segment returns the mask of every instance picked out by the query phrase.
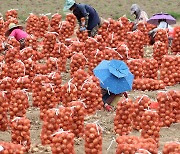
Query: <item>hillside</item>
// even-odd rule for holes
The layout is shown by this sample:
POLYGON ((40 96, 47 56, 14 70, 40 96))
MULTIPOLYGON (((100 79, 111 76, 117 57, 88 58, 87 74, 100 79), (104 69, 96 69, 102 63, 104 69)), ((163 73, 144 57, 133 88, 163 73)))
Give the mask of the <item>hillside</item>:
MULTIPOLYGON (((89 4, 93 6, 99 13, 103 18, 107 18, 111 17, 112 18, 117 19, 121 16, 126 14, 128 18, 129 17, 130 17, 129 11, 130 7, 133 3, 137 3, 138 4, 148 13, 149 17, 153 14, 155 13, 162 12, 167 12, 172 14, 176 16, 174 17, 180 18, 180 9, 178 9, 180 6, 180 1, 178 0, 167 0, 169 1, 163 0, 118 0, 114 1, 110 0, 79 0, 76 2, 79 2, 89 4)), ((3 13, 4 14, 6 10, 11 9, 18 9, 19 14, 19 18, 23 21, 27 18, 28 14, 32 12, 37 14, 42 13, 40 14, 53 13, 60 13, 64 18, 65 14, 62 10, 64 4, 64 0, 12 0, 2 0, 2 2, 0 2, 0 7, 1 13, 3 13)))

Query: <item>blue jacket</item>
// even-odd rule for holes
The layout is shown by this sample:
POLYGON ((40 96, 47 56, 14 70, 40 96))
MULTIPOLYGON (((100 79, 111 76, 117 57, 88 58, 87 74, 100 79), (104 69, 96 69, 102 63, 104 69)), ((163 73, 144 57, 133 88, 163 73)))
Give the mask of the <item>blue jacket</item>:
POLYGON ((86 17, 88 14, 89 19, 88 20, 87 30, 91 30, 96 26, 99 24, 100 24, 100 19, 98 14, 94 8, 88 5, 84 4, 75 4, 75 10, 74 8, 73 13, 76 17, 79 23, 80 21, 81 23, 81 18, 84 17, 86 17))

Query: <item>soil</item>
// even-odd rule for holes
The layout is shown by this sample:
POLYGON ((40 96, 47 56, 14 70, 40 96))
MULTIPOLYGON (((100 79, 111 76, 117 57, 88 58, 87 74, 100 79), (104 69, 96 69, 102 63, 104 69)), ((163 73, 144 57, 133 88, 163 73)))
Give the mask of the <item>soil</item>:
MULTIPOLYGON (((54 13, 59 11, 56 10, 62 10, 63 2, 58 0, 52 2, 52 0, 47 1, 48 5, 46 5, 39 0, 37 1, 33 0, 20 2, 7 0, 6 3, 2 3, 0 6, 3 14, 5 14, 5 11, 11 8, 19 8, 20 15, 20 19, 24 22, 27 17, 29 12, 38 13, 46 13, 50 12, 54 13), (48 6, 49 8, 45 7, 44 6, 48 6)), ((108 150, 107 150, 111 142, 116 136, 114 132, 114 124, 113 120, 115 115, 115 111, 111 112, 104 111, 98 111, 95 115, 87 117, 85 121, 87 123, 94 122, 98 120, 103 129, 103 154, 115 154, 116 148, 116 142, 114 142, 108 150)), ((27 116, 31 121, 31 137, 32 147, 29 154, 33 153, 38 154, 51 154, 51 148, 48 146, 42 146, 41 144, 40 137, 42 122, 39 117, 39 109, 31 106, 27 112, 27 116)), ((109 17, 118 18, 127 12, 134 1, 130 1, 123 0, 121 5, 118 1, 118 5, 110 5, 108 0, 106 1, 102 0, 97 5, 97 1, 82 1, 81 2, 89 3, 99 10, 101 16, 105 18, 109 17), (110 8, 110 6, 114 6, 115 8, 110 8), (113 14, 110 14, 114 9, 113 14), (104 7, 104 9, 101 8, 104 7)), ((160 5, 163 10, 168 10, 169 11, 174 10, 179 13, 177 8, 180 4, 179 0, 176 0, 172 3, 168 1, 166 2, 150 0, 149 2, 140 0, 138 2, 143 5, 146 11, 151 15, 158 12, 160 5), (156 7, 153 9, 149 3, 153 3, 151 4, 156 7)), ((180 124, 173 124, 168 128, 162 128, 160 132, 160 146, 159 150, 161 151, 165 143, 172 141, 180 142, 180 124)), ((157 91, 144 91, 146 92, 138 91, 132 91, 128 93, 129 97, 133 99, 140 95, 145 94, 149 96, 150 98, 155 100, 156 98, 157 91)), ((84 143, 83 139, 79 138, 79 139, 75 138, 75 148, 77 154, 84 154, 84 143)), ((0 132, 0 141, 11 141, 11 135, 9 130, 5 132, 0 132)), ((69 80, 69 73, 62 73, 63 84, 69 80)), ((167 87, 167 89, 180 90, 180 83, 172 87, 167 87)), ((140 132, 134 130, 130 135, 140 136, 140 132)), ((119 97, 121 98, 116 98, 117 101, 123 97, 119 97)), ((69 69, 68 64, 67 66, 67 72, 69 69)), ((151 49, 147 49, 148 52, 151 49)), ((151 57, 148 54, 147 57, 151 57)))
MULTIPOLYGON (((103 111, 98 111, 95 115, 89 116, 85 118, 85 123, 89 123, 94 122, 98 120, 100 125, 103 129, 103 154, 115 154, 116 148, 116 142, 114 142, 111 146, 107 152, 107 150, 110 145, 111 142, 116 136, 114 132, 114 124, 113 120, 115 115, 115 111, 111 112, 109 112, 102 110, 103 111)), ((42 124, 42 122, 39 117, 39 109, 32 106, 31 101, 30 103, 31 107, 29 108, 27 112, 27 116, 31 121, 31 137, 32 147, 29 153, 29 154, 33 153, 38 154, 51 154, 51 148, 48 146, 42 146, 41 143, 40 136, 42 124)), ((167 128, 162 128, 160 132, 160 146, 159 150, 161 151, 165 143, 168 142, 173 141, 180 142, 180 124, 175 123, 177 124, 172 124, 171 127, 167 128)), ((155 100, 156 98, 157 91, 130 91, 132 92, 128 92, 129 98, 133 99, 133 100, 138 96, 140 96, 144 94, 148 95, 151 99, 155 100)), ((77 154, 84 154, 84 142, 82 138, 76 138, 75 141, 75 149, 77 154)), ((0 132, 0 140, 3 141, 11 141, 11 134, 9 129, 8 131, 4 132, 0 132)), ((63 82, 65 82, 69 79, 69 75, 68 73, 64 73, 62 74, 63 82)), ((167 89, 180 90, 180 84, 171 87, 167 87, 167 89)), ((140 132, 133 130, 131 134, 128 135, 132 136, 140 136, 140 132)), ((117 97, 113 103, 115 105, 118 100, 122 99, 122 97, 117 97)), ((30 97, 31 99, 31 95, 29 92, 30 97)))

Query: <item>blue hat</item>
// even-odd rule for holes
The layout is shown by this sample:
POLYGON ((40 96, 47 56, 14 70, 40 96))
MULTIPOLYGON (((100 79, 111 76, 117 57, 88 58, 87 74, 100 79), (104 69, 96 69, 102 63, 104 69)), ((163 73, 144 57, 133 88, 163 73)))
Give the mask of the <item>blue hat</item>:
POLYGON ((63 11, 67 11, 68 10, 75 4, 75 0, 66 0, 63 10, 63 11))

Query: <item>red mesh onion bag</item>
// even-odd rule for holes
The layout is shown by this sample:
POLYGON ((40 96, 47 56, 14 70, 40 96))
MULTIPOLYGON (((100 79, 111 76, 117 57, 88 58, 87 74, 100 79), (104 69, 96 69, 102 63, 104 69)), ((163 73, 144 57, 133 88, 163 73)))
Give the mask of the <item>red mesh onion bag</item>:
POLYGON ((169 153, 173 154, 177 154, 180 153, 180 143, 176 142, 172 142, 168 143, 165 143, 164 147, 163 148, 163 154, 171 154, 169 153))
POLYGON ((116 134, 121 135, 126 135, 130 133, 132 129, 132 120, 133 108, 133 104, 131 99, 124 99, 120 101, 119 101, 117 105, 116 116, 115 114, 114 123, 114 129, 116 133, 116 134))
POLYGON ((52 15, 50 22, 50 27, 51 25, 50 31, 54 32, 58 32, 59 28, 59 24, 62 18, 62 16, 60 14, 56 13, 52 15))
POLYGON ((8 104, 7 99, 5 94, 2 90, 0 93, 0 130, 2 131, 6 131, 8 127, 8 116, 7 118, 8 114, 8 112, 7 114, 9 107, 9 102, 8 104))
POLYGON ((137 97, 135 101, 134 102, 134 111, 132 115, 133 123, 133 128, 139 130, 141 129, 141 122, 142 122, 141 118, 143 114, 145 111, 146 108, 147 110, 150 105, 151 101, 149 97, 145 95, 144 95, 142 96, 137 97))
POLYGON ((11 139, 12 143, 17 144, 18 144, 22 145, 25 149, 26 153, 27 152, 30 150, 31 142, 30 133, 30 129, 31 125, 30 124, 30 120, 24 117, 17 117, 13 119, 11 123, 11 139))
POLYGON ((173 33, 173 39, 171 49, 171 53, 172 51, 175 55, 176 54, 180 53, 179 50, 180 52, 180 27, 178 26, 176 27, 174 27, 174 33, 173 31, 174 35, 173 33))
POLYGON ((64 153, 69 154, 75 154, 74 143, 75 145, 74 140, 74 134, 70 132, 61 130, 53 134, 53 140, 52 138, 51 148, 52 154, 62 153, 66 154, 64 153))
POLYGON ((16 91, 12 91, 11 96, 9 107, 9 111, 10 119, 12 119, 16 117, 21 117, 26 116, 26 111, 29 107, 29 102, 27 93, 23 90, 14 90, 16 91))
POLYGON ((157 96, 157 100, 159 104, 158 111, 159 119, 159 123, 161 127, 165 126, 170 127, 170 126, 174 121, 176 119, 172 118, 174 117, 173 109, 173 105, 172 104, 173 100, 171 96, 168 92, 158 92, 157 96))
POLYGON ((102 154, 102 131, 101 127, 100 127, 96 124, 87 124, 85 128, 85 153, 88 154, 96 153, 97 154, 102 154))

